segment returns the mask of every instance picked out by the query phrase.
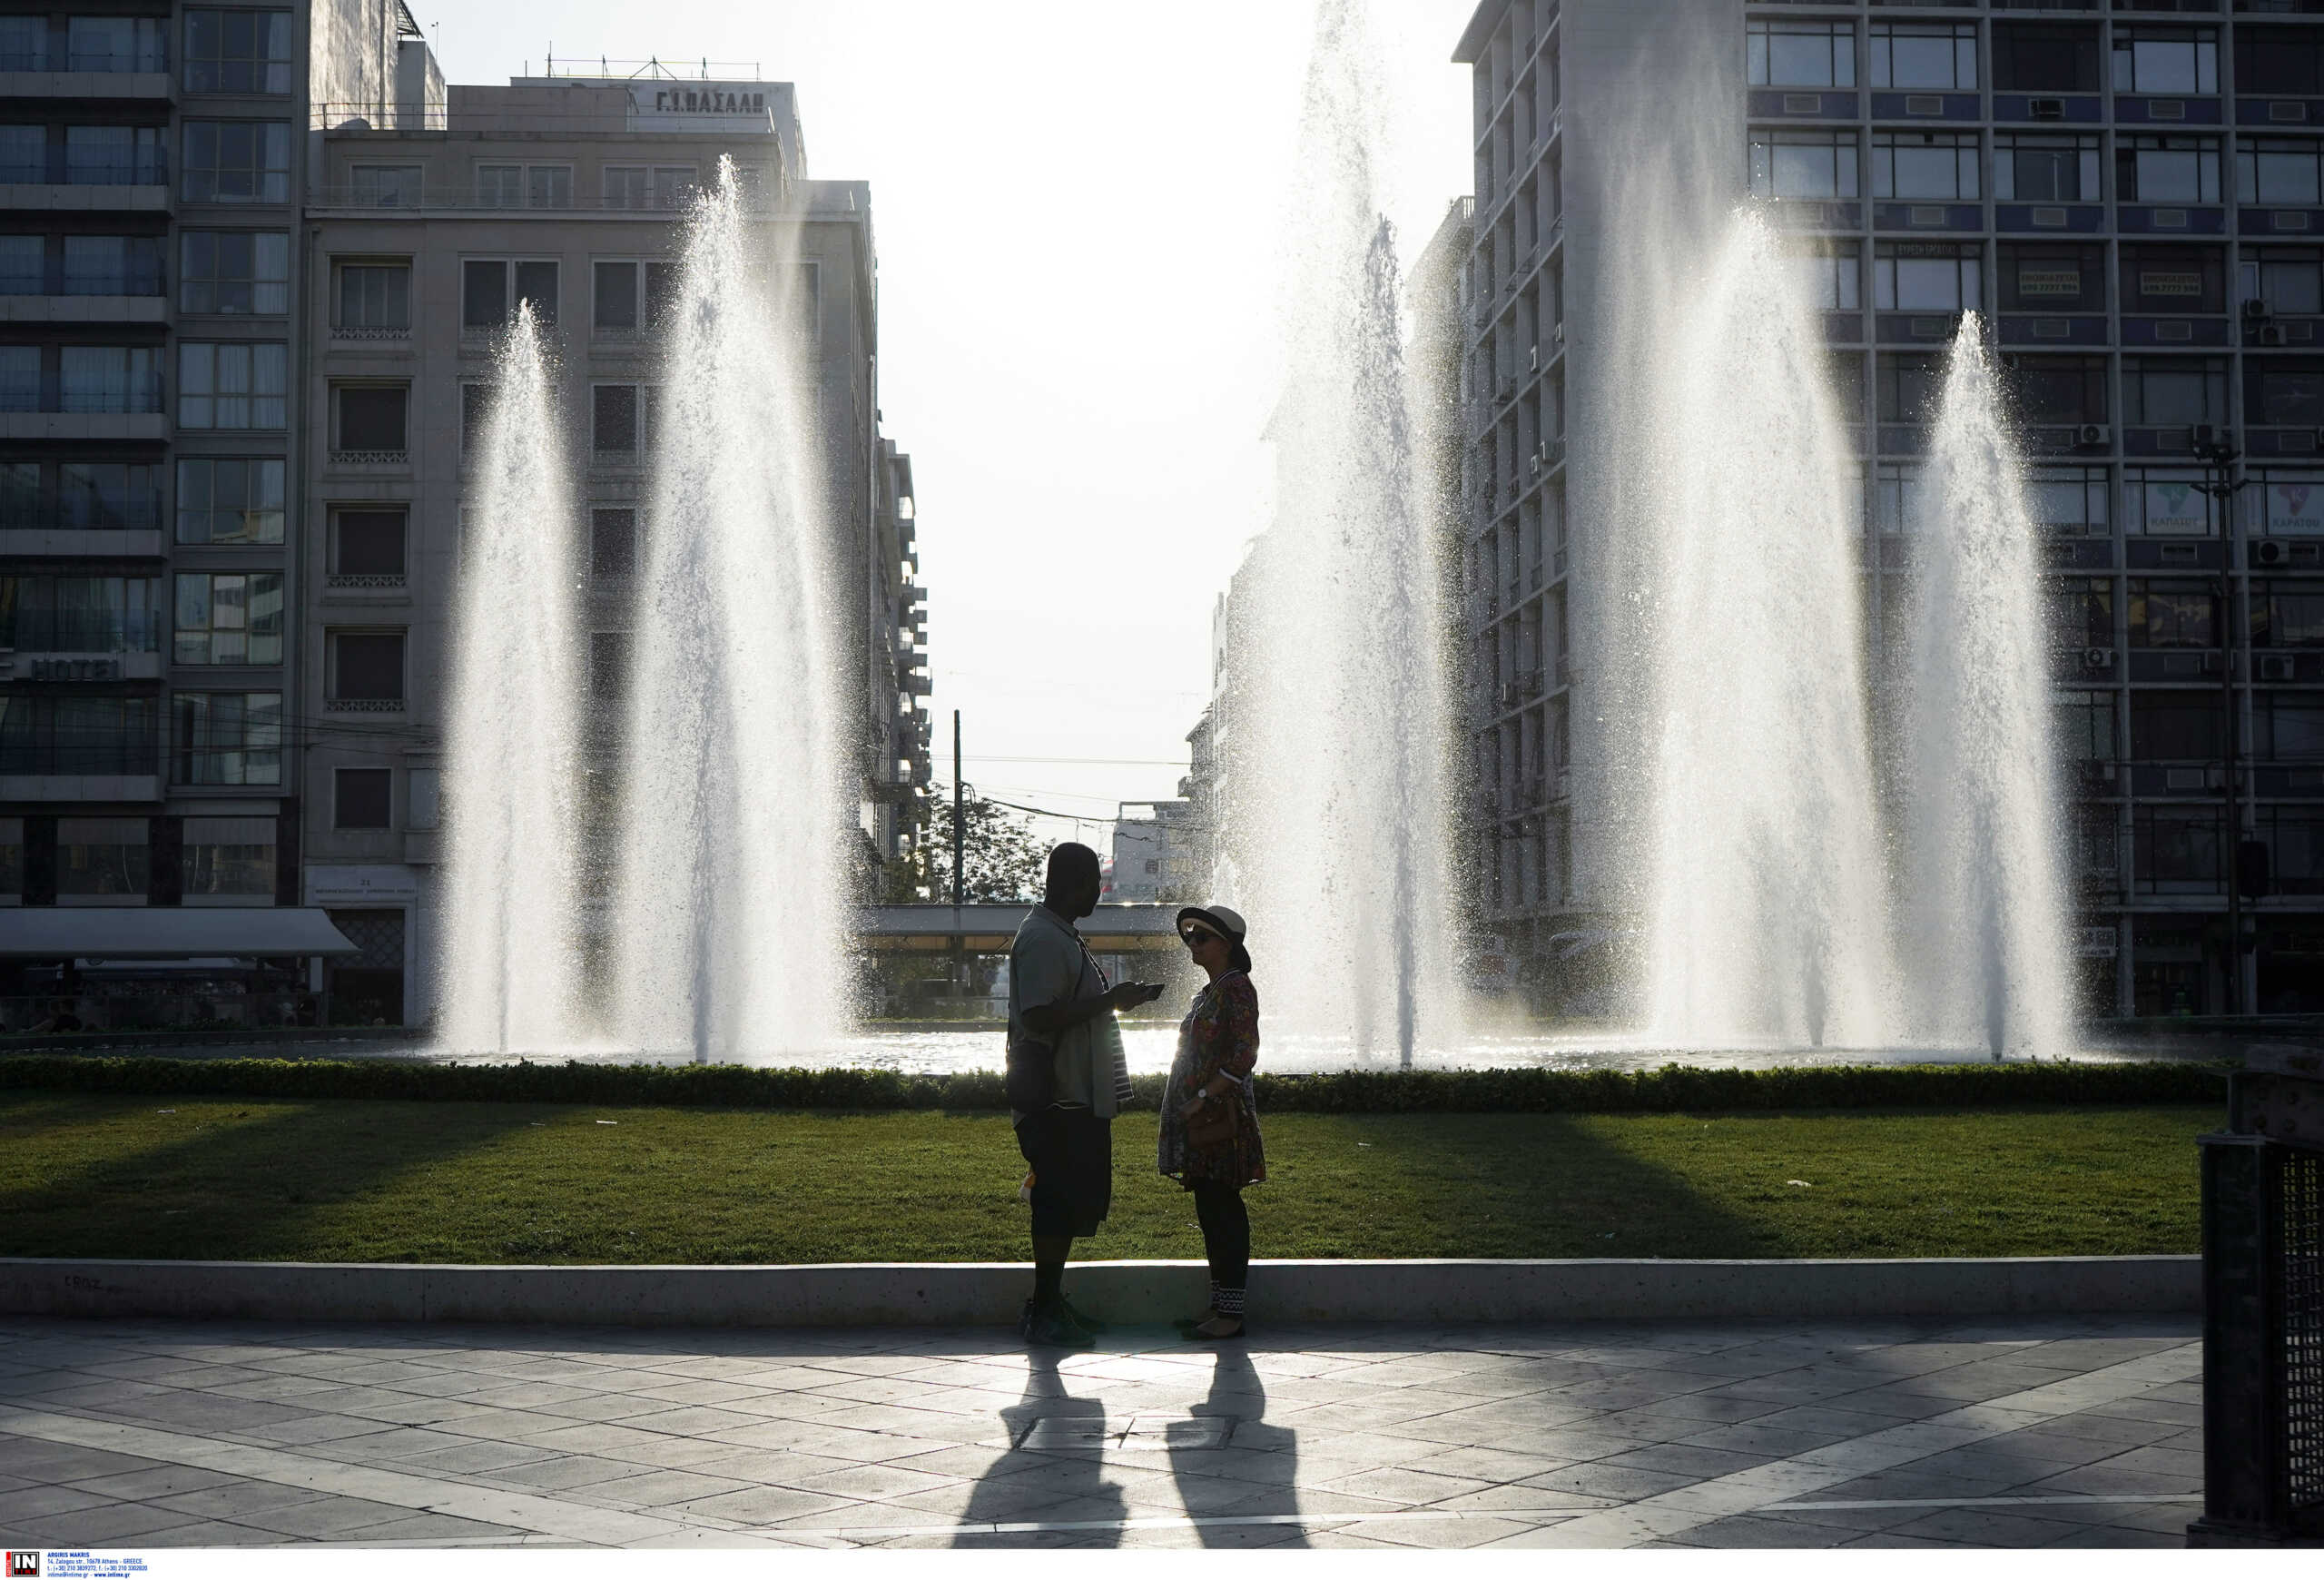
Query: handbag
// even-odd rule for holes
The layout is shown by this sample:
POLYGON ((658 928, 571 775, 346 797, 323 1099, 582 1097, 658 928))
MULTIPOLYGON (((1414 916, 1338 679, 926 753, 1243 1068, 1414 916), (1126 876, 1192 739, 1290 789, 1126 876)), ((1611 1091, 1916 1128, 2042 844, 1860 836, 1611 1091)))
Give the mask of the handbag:
POLYGON ((1230 1142, 1236 1135, 1238 1094, 1205 1100, 1189 1111, 1182 1111, 1186 1115, 1186 1140, 1189 1146, 1206 1149, 1230 1142))

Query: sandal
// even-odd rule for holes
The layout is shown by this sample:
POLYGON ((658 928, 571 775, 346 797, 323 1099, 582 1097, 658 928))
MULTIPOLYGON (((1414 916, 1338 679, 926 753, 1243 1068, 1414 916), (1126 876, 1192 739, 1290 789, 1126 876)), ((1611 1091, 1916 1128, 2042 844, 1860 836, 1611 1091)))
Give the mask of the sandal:
POLYGON ((1215 1315, 1208 1320, 1186 1329, 1189 1338, 1206 1341, 1224 1341, 1241 1338, 1245 1335, 1246 1325, 1243 1319, 1215 1315))
POLYGON ((1183 1333, 1189 1333, 1205 1324, 1217 1319, 1220 1315, 1215 1308, 1206 1308, 1204 1312, 1197 1316, 1175 1318, 1172 1325, 1183 1333))

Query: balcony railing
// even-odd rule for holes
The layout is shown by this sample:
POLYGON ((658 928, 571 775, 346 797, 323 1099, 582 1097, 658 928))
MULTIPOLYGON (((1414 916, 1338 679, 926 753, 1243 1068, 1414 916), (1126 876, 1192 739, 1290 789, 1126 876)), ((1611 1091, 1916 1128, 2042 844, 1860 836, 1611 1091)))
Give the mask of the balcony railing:
POLYGON ((69 48, 53 53, 46 51, 20 51, 0 52, 0 72, 26 73, 59 72, 130 74, 162 73, 169 70, 168 50, 159 46, 115 51, 69 48))
MULTIPOLYGON (((684 212, 694 202, 698 192, 596 194, 582 193, 562 194, 555 203, 527 200, 525 195, 480 191, 474 186, 361 185, 334 184, 319 189, 312 206, 326 208, 418 211, 428 210, 487 211, 514 215, 530 213, 616 212, 641 215, 670 215, 684 212)), ((745 206, 761 209, 774 206, 766 193, 745 193, 745 206)))
POLYGON ((94 158, 84 154, 74 157, 63 148, 51 148, 39 159, 15 158, 0 161, 0 183, 113 186, 168 184, 167 158, 156 150, 128 158, 94 158))
POLYGON ((162 272, 158 264, 151 268, 133 268, 111 272, 67 271, 59 265, 50 265, 39 271, 0 272, 0 295, 36 295, 78 297, 103 296, 160 296, 167 294, 162 272))
POLYGON ((164 410, 162 380, 158 374, 94 385, 67 384, 60 375, 44 373, 36 378, 0 376, 0 413, 106 414, 159 414, 164 410))

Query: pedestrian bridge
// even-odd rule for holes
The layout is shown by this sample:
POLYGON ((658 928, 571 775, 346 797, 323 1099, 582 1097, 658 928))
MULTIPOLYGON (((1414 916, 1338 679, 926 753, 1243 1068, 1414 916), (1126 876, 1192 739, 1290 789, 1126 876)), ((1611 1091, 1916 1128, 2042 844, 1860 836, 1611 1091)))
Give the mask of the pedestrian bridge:
MULTIPOLYGON (((1030 904, 884 904, 861 908, 855 935, 860 947, 880 953, 948 952, 957 945, 967 953, 1005 953, 1030 904)), ((1094 953, 1112 954, 1180 948, 1176 927, 1177 904, 1102 904, 1076 925, 1094 953)))

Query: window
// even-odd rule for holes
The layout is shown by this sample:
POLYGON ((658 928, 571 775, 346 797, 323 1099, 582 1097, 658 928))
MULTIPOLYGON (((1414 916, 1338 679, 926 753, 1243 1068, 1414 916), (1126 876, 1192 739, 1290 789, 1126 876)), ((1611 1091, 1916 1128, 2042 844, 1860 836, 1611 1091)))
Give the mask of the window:
POLYGON ((215 899, 271 900, 276 889, 276 823, 273 817, 215 817, 188 816, 182 825, 182 895, 190 904, 215 899))
POLYGON ((44 12, 39 15, 0 15, 0 71, 32 72, 47 70, 49 19, 44 12))
POLYGON ((1979 142, 1975 133, 1903 132, 1875 132, 1872 141, 1873 195, 1876 198, 1923 200, 1973 200, 1979 196, 1979 142))
POLYGON ((0 346, 0 411, 32 412, 41 410, 43 388, 41 347, 35 346, 0 346))
POLYGON ((1941 390, 1943 370, 1939 359, 1924 353, 1883 354, 1876 359, 1878 420, 1883 423, 1922 423, 1934 417, 1941 390))
POLYGON ((1797 272, 1804 281, 1808 301, 1817 309, 1827 311, 1855 311, 1861 308, 1858 247, 1854 243, 1799 243, 1790 252, 1797 272))
POLYGON ((149 820, 142 817, 59 817, 57 826, 56 894, 59 897, 102 898, 143 904, 149 889, 149 820))
POLYGON ((1820 199, 1854 198, 1859 194, 1858 148, 1854 133, 1782 129, 1758 129, 1749 133, 1750 190, 1754 197, 1782 199, 1820 199))
POLYGON ((157 530, 162 523, 162 468, 153 464, 67 462, 58 465, 57 525, 67 530, 157 530))
POLYGON ((2251 531, 2275 536, 2324 534, 2324 478, 2316 473, 2255 467, 2247 474, 2256 485, 2244 492, 2251 531))
POLYGON ((636 512, 633 508, 603 508, 591 510, 591 570, 594 577, 632 576, 636 568, 637 548, 636 512))
POLYGON ((2131 756, 2138 761, 2206 760, 2221 756, 2221 700, 2214 688, 2176 690, 2133 690, 2131 695, 2131 756))
POLYGON ((2324 254, 2315 248, 2259 247, 2245 245, 2239 270, 2239 294, 2241 300, 2260 300, 2277 315, 2324 315, 2324 254))
POLYGON ((160 237, 67 235, 63 238, 62 294, 72 296, 144 296, 163 293, 160 237))
POLYGON ((467 329, 497 329, 511 320, 516 302, 531 301, 537 323, 554 326, 557 319, 558 264, 552 261, 469 260, 463 262, 463 327, 467 329))
POLYGON ((2227 406, 2225 364, 2220 358, 2191 359, 2125 358, 2122 371, 2125 423, 2130 426, 2181 427, 2201 424, 2224 424, 2227 406))
POLYGON ((669 210, 683 207, 700 190, 696 169, 691 165, 667 166, 607 166, 602 171, 604 206, 609 209, 645 210, 669 210))
POLYGON ((2257 425, 2314 428, 2324 425, 2324 362, 2312 359, 2253 359, 2246 360, 2244 370, 2245 422, 2257 425))
POLYGON ((333 632, 330 637, 330 700, 336 702, 400 703, 404 696, 405 634, 399 632, 333 632))
POLYGON ((2216 646, 2217 588, 2212 582, 2198 580, 2155 580, 2134 578, 2128 583, 2130 646, 2139 648, 2209 648, 2216 646))
POLYGON ((290 237, 286 232, 245 232, 188 230, 181 235, 181 310, 187 312, 230 314, 288 314, 290 237))
POLYGON ((2253 646, 2286 648, 2324 648, 2324 582, 2266 581, 2255 586, 2250 607, 2253 646))
POLYGON ((2002 242, 1999 248, 1998 295, 2001 311, 2040 312, 2102 312, 2105 309, 2105 248, 2096 244, 2002 242))
POLYGON ((410 265, 402 262, 337 263, 338 330, 344 331, 401 332, 410 329, 410 265))
POLYGON ((1877 529, 1884 534, 1898 534, 1912 530, 1917 521, 1923 483, 1918 467, 1896 463, 1880 463, 1875 477, 1875 512, 1877 529))
POLYGON ((0 295, 36 295, 47 293, 46 242, 44 235, 0 235, 0 295))
POLYGON ((1780 87, 1849 87, 1855 85, 1854 26, 1849 23, 1774 21, 1755 18, 1747 24, 1747 64, 1749 85, 1780 87))
POLYGON ((167 70, 167 23, 160 17, 122 17, 81 15, 68 18, 66 70, 74 72, 109 73, 159 73, 167 70))
POLYGON ((471 381, 461 385, 461 438, 463 459, 474 454, 482 441, 484 422, 489 412, 492 396, 490 385, 471 381))
POLYGON ((2100 140, 2095 134, 2048 134, 2002 132, 1995 134, 1994 195, 1999 201, 2034 203, 2093 202, 2100 200, 2100 140))
POLYGON ((273 458, 183 459, 178 462, 176 541, 182 544, 278 544, 284 541, 285 461, 273 458))
POLYGON ((156 772, 155 698, 133 696, 34 696, 18 693, 0 696, 0 774, 39 775, 151 775, 156 772))
POLYGON ((334 828, 341 830, 386 830, 392 827, 391 814, 392 769, 385 768, 340 768, 334 774, 334 828))
POLYGON ((631 453, 640 449, 640 415, 639 387, 632 384, 602 384, 593 387, 592 449, 598 453, 631 453))
POLYGON ((675 288, 676 265, 662 262, 605 261, 594 264, 593 324, 597 331, 625 333, 645 327, 657 327, 675 288))
POLYGON ((2238 202, 2270 205, 2314 206, 2324 202, 2324 143, 2312 139, 2240 138, 2236 156, 2238 202))
POLYGON ((252 94, 286 94, 292 92, 293 35, 291 12, 189 8, 185 12, 186 36, 184 85, 187 92, 252 94))
POLYGON ((1993 31, 1994 85, 2001 92, 2037 94, 2094 93, 2101 89, 2099 35, 2095 26, 2075 25, 1994 23, 1993 31))
POLYGON ((2005 378, 2020 420, 2034 426, 2071 426, 2107 422, 2109 410, 2107 365, 2103 358, 2021 356, 2005 364, 2005 378))
POLYGON ((2263 761, 2324 762, 2324 692, 2260 691, 2252 694, 2253 756, 2263 761))
POLYGON ((2108 529, 2110 487, 2104 468, 2046 468, 2035 469, 2026 480, 2026 501, 2035 523, 2049 531, 2071 535, 2104 535, 2108 529))
MULTIPOLYGON (((2068 691, 2058 694, 2055 720, 2060 752, 2067 761, 2112 762, 2116 757, 2114 705, 2110 693, 2068 691)), ((2111 646, 2111 637, 2102 645, 2111 646)))
POLYGON ((39 525, 43 503, 42 467, 39 462, 0 461, 0 528, 25 528, 39 525))
POLYGON ((2208 500, 2197 487, 2197 475, 2133 467, 2125 477, 2126 530, 2151 536, 2205 536, 2211 531, 2208 500))
POLYGON ((1931 91, 1974 91, 1977 87, 1976 54, 1976 26, 1973 24, 1875 22, 1870 32, 1871 84, 1876 87, 1931 91))
POLYGON ((2121 289, 2125 311, 2171 313, 2226 311, 2224 251, 2217 247, 2126 243, 2121 248, 2121 289))
POLYGON ((407 510, 400 509, 340 509, 333 513, 333 557, 330 575, 335 578, 362 578, 401 584, 406 575, 407 510))
POLYGON ((184 159, 182 195, 189 202, 285 202, 289 200, 290 127, 285 121, 187 121, 183 123, 184 159))
MULTIPOLYGON (((65 128, 64 178, 67 184, 159 184, 166 180, 165 129, 158 127, 99 126, 69 126, 65 128)), ((190 133, 195 123, 186 123, 190 133)))
POLYGON ((413 208, 421 206, 423 167, 416 165, 358 165, 350 168, 352 202, 358 207, 413 208))
POLYGON ((2141 892, 2203 892, 2218 889, 2221 877, 2221 815, 2212 808, 2141 805, 2133 811, 2134 882, 2141 892))
POLYGON ((1979 248, 1974 243, 1876 242, 1874 262, 1875 308, 1885 311, 1955 312, 1981 306, 1979 248))
POLYGON ((162 349, 157 347, 65 346, 60 349, 60 410, 69 413, 159 413, 163 410, 161 373, 162 349))
MULTIPOLYGON (((20 817, 0 818, 0 904, 20 904, 24 887, 25 867, 25 844, 24 820, 20 817)), ((1 64, 0 70, 10 69, 1 64)))
POLYGON ((592 631, 589 641, 587 686, 590 698, 595 703, 610 705, 621 703, 625 695, 633 652, 632 633, 625 631, 592 631))
POLYGON ((0 576, 0 646, 25 652, 108 654, 160 652, 160 580, 151 576, 0 576))
POLYGON ((2263 840, 2270 847, 2272 884, 2276 893, 2285 894, 2324 894, 2324 815, 2310 808, 2265 805, 2257 809, 2251 827, 2252 837, 2263 840))
POLYGON ((2212 94, 2218 92, 2216 32, 2211 28, 2118 25, 2114 28, 2112 85, 2116 93, 2148 94, 2212 94))
POLYGON ((2240 23, 2235 36, 2235 83, 2240 94, 2272 96, 2324 96, 2324 37, 2310 28, 2259 26, 2240 23))
POLYGON ((189 666, 267 666, 282 662, 283 578, 280 573, 179 573, 176 578, 173 663, 189 666))
POLYGON ((2206 136, 2117 134, 2117 194, 2122 202, 2152 203, 2217 203, 2220 200, 2219 139, 2206 136))
POLYGON ((571 165, 479 164, 476 168, 478 205, 484 207, 562 209, 573 207, 571 165))
POLYGON ((174 727, 174 782, 182 785, 262 785, 281 784, 283 716, 281 692, 239 693, 180 691, 172 696, 174 727))
POLYGON ((2113 646, 2113 585, 2110 578, 2061 578, 2047 585, 2052 640, 2059 646, 2071 648, 2113 646))
POLYGON ((334 387, 337 433, 334 449, 340 452, 401 457, 408 450, 408 420, 409 386, 350 385, 334 387))
POLYGON ((258 430, 281 429, 286 425, 287 349, 283 342, 220 342, 180 341, 179 424, 182 429, 258 430))

